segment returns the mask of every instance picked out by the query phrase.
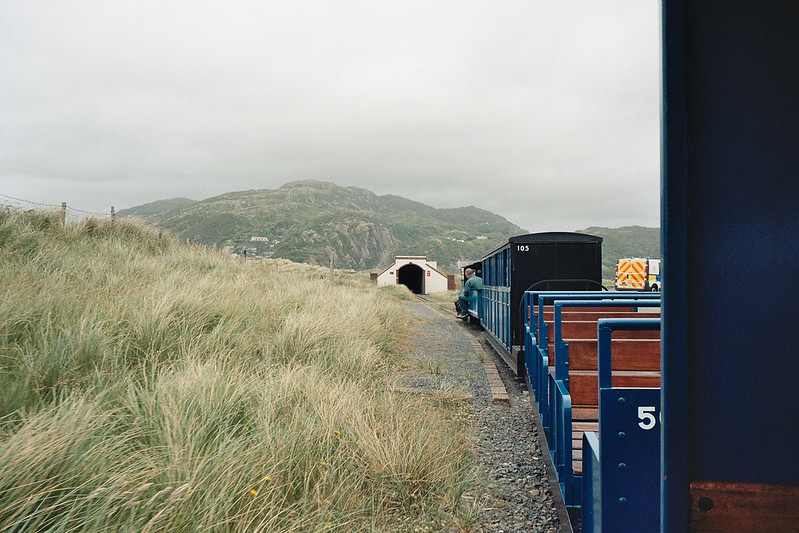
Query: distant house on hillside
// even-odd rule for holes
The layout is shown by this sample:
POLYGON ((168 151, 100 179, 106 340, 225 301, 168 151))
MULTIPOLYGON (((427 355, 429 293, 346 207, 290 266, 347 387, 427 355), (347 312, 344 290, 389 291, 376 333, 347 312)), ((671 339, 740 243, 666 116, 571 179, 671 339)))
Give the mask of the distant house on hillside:
POLYGON ((378 274, 377 279, 377 286, 405 284, 414 294, 427 294, 454 289, 454 276, 449 276, 439 271, 435 261, 428 261, 425 256, 397 256, 394 263, 378 274))

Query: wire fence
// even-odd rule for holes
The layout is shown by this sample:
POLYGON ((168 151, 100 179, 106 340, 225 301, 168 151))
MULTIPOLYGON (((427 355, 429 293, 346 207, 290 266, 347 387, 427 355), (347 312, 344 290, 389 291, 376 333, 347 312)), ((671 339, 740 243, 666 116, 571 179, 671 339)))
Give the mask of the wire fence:
POLYGON ((69 206, 65 201, 60 205, 44 203, 23 199, 0 193, 0 197, 4 199, 0 206, 12 209, 26 210, 32 209, 31 205, 37 208, 46 208, 61 211, 62 224, 69 218, 69 220, 89 216, 107 218, 115 218, 115 210, 112 205, 110 212, 102 213, 91 211, 69 206))

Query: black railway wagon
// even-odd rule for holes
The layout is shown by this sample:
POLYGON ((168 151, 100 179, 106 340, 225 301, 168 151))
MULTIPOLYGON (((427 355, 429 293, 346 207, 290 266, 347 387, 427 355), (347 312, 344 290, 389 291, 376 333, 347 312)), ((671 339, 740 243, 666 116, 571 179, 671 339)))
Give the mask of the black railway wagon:
POLYGON ((522 311, 524 292, 528 290, 601 290, 602 255, 601 248, 603 239, 597 236, 567 232, 545 232, 514 236, 482 257, 483 283, 483 327, 489 334, 489 340, 518 375, 524 375, 523 338, 523 316, 522 311))

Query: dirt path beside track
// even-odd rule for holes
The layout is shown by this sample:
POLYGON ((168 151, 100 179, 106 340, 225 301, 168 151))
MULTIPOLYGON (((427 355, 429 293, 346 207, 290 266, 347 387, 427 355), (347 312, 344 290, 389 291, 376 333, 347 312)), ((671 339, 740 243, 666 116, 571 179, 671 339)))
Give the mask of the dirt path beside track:
POLYGON ((529 401, 527 391, 504 365, 491 347, 484 342, 484 333, 455 318, 452 304, 410 302, 405 304, 406 311, 415 321, 407 357, 413 367, 428 370, 409 373, 402 381, 405 387, 421 389, 438 389, 461 395, 472 405, 474 426, 472 438, 481 486, 478 493, 465 496, 481 509, 483 517, 471 531, 482 533, 539 532, 553 532, 568 531, 568 527, 562 527, 541 449, 534 419, 535 413, 529 401))

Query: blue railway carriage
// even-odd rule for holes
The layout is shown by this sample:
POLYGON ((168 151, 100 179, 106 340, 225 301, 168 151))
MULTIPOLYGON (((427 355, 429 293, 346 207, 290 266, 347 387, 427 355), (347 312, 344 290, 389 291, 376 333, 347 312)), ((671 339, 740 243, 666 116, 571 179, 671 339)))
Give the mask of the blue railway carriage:
POLYGON ((482 257, 482 267, 484 287, 482 292, 483 310, 482 324, 492 344, 518 375, 524 375, 524 323, 526 312, 523 308, 525 290, 601 290, 602 255, 601 250, 602 238, 586 234, 566 232, 546 232, 514 236, 482 257))

